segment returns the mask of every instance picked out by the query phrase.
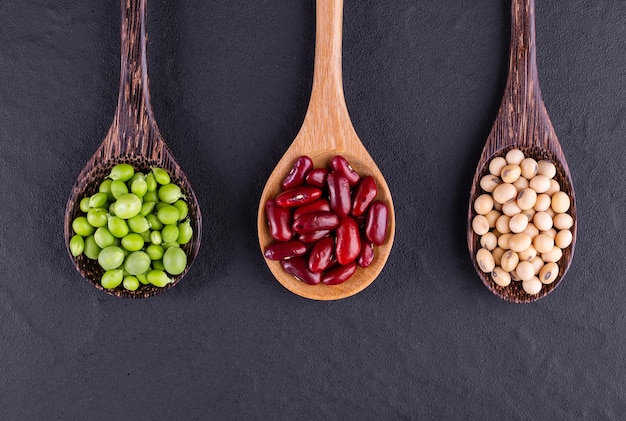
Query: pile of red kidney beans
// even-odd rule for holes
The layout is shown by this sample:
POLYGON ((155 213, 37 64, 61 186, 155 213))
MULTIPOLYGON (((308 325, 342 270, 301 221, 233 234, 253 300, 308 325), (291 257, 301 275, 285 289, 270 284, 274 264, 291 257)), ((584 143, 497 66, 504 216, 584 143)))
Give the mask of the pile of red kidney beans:
POLYGON ((296 161, 291 171, 281 183, 282 192, 272 200, 266 202, 265 209, 270 232, 274 241, 265 250, 264 254, 267 259, 280 261, 285 271, 311 286, 318 284, 334 285, 342 283, 353 275, 358 266, 365 268, 372 263, 374 256, 374 246, 380 246, 386 241, 388 222, 388 206, 382 202, 375 200, 378 188, 372 176, 361 176, 354 171, 346 159, 340 156, 333 157, 328 168, 314 168, 311 158, 302 155, 296 161))

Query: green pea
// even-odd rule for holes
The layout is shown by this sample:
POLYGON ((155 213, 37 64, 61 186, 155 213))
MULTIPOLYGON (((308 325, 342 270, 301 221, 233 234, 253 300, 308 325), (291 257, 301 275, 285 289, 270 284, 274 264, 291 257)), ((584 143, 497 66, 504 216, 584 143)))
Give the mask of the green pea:
POLYGON ((139 286, 139 280, 134 276, 130 275, 123 277, 123 287, 128 290, 133 291, 137 290, 139 286))
POLYGON ((104 288, 109 289, 115 288, 121 284, 123 280, 123 271, 120 269, 112 269, 114 270, 109 270, 105 272, 102 276, 101 280, 101 284, 104 288))
POLYGON ((154 191, 148 191, 143 197, 143 199, 145 203, 149 202, 153 202, 155 203, 159 201, 157 192, 156 190, 154 191))
POLYGON ((86 197, 80 200, 79 207, 82 212, 87 213, 91 207, 90 207, 89 203, 90 201, 90 197, 86 197))
POLYGON ((115 237, 111 233, 107 227, 99 227, 94 234, 94 239, 96 243, 100 248, 104 248, 115 245, 115 237))
POLYGON ((154 260, 156 261, 152 261, 152 267, 154 270, 158 270, 162 271, 165 270, 162 260, 154 260))
POLYGON ((106 193, 107 195, 107 201, 111 202, 115 199, 111 191, 111 185, 113 180, 107 178, 100 184, 99 188, 99 192, 106 193))
POLYGON ((150 229, 150 224, 144 215, 136 215, 127 221, 129 227, 133 232, 138 233, 142 233, 150 229))
POLYGON ((175 225, 167 225, 161 230, 161 234, 163 242, 176 242, 178 238, 179 232, 178 227, 175 225))
POLYGON ((190 224, 189 220, 186 221, 181 223, 178 227, 179 233, 178 237, 176 241, 180 244, 187 244, 191 239, 193 235, 193 230, 190 224))
POLYGON ((152 244, 147 247, 145 251, 151 259, 152 260, 161 260, 163 257, 165 250, 160 245, 152 244))
POLYGON ((94 236, 92 235, 84 239, 85 244, 84 247, 84 253, 88 258, 93 260, 97 260, 100 252, 102 250, 95 241, 94 236))
POLYGON ((138 279, 140 283, 145 285, 149 284, 149 281, 147 279, 147 273, 145 273, 141 274, 135 275, 137 279, 138 279))
POLYGON ((187 265, 187 257, 185 253, 181 248, 175 247, 169 247, 165 252, 163 258, 163 264, 167 272, 173 275, 178 275, 182 273, 185 269, 187 265))
POLYGON ((109 207, 108 212, 109 210, 109 215, 115 216, 115 202, 114 202, 110 204, 109 207))
POLYGON ((152 244, 159 245, 162 243, 162 237, 160 231, 152 231, 150 234, 150 240, 152 244))
POLYGON ((173 247, 179 248, 181 246, 176 242, 165 242, 160 245, 166 250, 173 247))
POLYGON ((72 255, 72 256, 76 257, 83 253, 85 245, 83 237, 79 235, 74 235, 71 239, 69 243, 69 248, 72 255))
POLYGON ((107 193, 100 192, 95 194, 90 198, 89 204, 91 208, 96 208, 105 206, 105 205, 107 201, 107 193))
POLYGON ((126 221, 117 216, 113 216, 108 218, 108 228, 111 233, 117 238, 121 238, 127 235, 129 231, 128 225, 127 225, 126 221))
POLYGON ((161 201, 171 204, 175 202, 183 196, 180 188, 176 184, 170 183, 159 188, 158 192, 158 196, 161 201))
POLYGON ((164 287, 172 281, 167 275, 166 273, 161 270, 151 270, 147 275, 147 280, 152 284, 158 287, 164 287))
POLYGON ((158 184, 165 185, 169 184, 171 180, 169 175, 164 169, 156 167, 154 167, 153 169, 152 167, 152 172, 156 181, 158 184))
POLYGON ((144 245, 144 241, 142 236, 136 233, 131 233, 122 238, 121 243, 123 248, 129 251, 138 251, 142 249, 144 245))
POLYGON ((141 209, 142 205, 141 199, 137 196, 131 193, 123 195, 119 197, 115 203, 115 209, 116 215, 123 219, 129 219, 138 214, 141 209))
POLYGON ((144 202, 141 209, 139 213, 140 215, 145 216, 149 215, 153 210, 155 206, 156 203, 154 202, 145 202, 145 196, 144 198, 144 202))
POLYGON ((157 217, 158 216, 154 214, 150 214, 146 216, 146 218, 151 225, 151 229, 154 230, 160 231, 163 227, 164 226, 157 217))
POLYGON ((139 233, 139 234, 145 242, 151 242, 150 233, 152 232, 149 230, 143 231, 145 232, 139 233))
POLYGON ((136 251, 129 254, 126 258, 124 262, 124 268, 129 274, 134 275, 145 273, 150 268, 151 260, 149 256, 145 252, 141 251, 136 251))
POLYGON ((91 226, 85 216, 78 216, 72 223, 72 227, 75 233, 84 237, 90 236, 94 233, 95 229, 92 225, 91 226))
POLYGON ((134 168, 129 164, 125 163, 121 163, 114 166, 110 172, 109 177, 113 180, 119 180, 123 182, 130 180, 134 174, 134 168))
POLYGON ((98 257, 98 261, 100 265, 103 269, 108 270, 115 269, 121 266, 124 261, 124 252, 121 248, 114 246, 110 246, 103 249, 100 253, 98 257))
POLYGON ((146 194, 147 190, 147 183, 144 178, 139 178, 131 182, 131 192, 136 195, 140 197, 142 197, 146 194))
POLYGON ((175 206, 179 211, 179 221, 181 221, 187 217, 188 213, 188 206, 186 202, 181 199, 174 202, 173 206, 175 206))
POLYGON ((87 215, 87 219, 90 225, 96 228, 106 226, 108 219, 107 210, 97 207, 99 208, 92 208, 88 211, 87 215))
POLYGON ((179 212, 177 208, 171 205, 166 205, 162 207, 157 211, 157 217, 163 224, 168 225, 173 224, 177 222, 179 218, 179 212))
POLYGON ((148 192, 152 192, 156 191, 157 187, 157 183, 153 173, 151 172, 146 176, 147 190, 148 192))
POLYGON ((115 199, 117 199, 122 196, 126 194, 128 194, 128 188, 124 182, 120 180, 114 180, 111 184, 111 192, 115 199))

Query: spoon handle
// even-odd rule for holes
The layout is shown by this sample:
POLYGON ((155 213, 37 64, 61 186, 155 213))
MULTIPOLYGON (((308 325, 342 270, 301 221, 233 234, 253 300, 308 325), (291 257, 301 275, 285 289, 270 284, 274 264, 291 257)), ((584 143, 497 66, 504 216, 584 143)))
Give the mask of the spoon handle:
POLYGON ((146 28, 147 12, 147 0, 120 0, 121 8, 121 55, 120 84, 117 108, 112 130, 117 130, 118 137, 123 144, 119 147, 128 151, 135 151, 148 152, 146 142, 148 138, 153 139, 159 136, 150 136, 157 130, 150 102, 149 84, 147 70, 147 32, 146 28))
MULTIPOLYGON (((304 125, 309 124, 323 123, 323 125, 346 124, 346 122, 351 126, 350 120, 344 96, 342 77, 342 34, 343 0, 316 0, 316 33, 313 83, 310 101, 304 125)), ((335 139, 335 146, 341 148, 340 140, 335 139)))

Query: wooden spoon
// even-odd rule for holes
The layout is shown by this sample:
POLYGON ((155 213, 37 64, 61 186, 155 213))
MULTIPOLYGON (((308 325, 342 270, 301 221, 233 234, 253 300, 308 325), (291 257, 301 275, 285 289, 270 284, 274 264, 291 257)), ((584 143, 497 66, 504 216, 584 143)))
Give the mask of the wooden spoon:
POLYGON ((188 265, 184 272, 174 278, 173 282, 162 288, 149 285, 142 285, 135 291, 129 291, 119 287, 112 290, 104 289, 99 282, 104 271, 95 260, 91 260, 83 255, 72 259, 78 271, 97 288, 114 295, 134 298, 147 297, 166 291, 178 282, 186 273, 197 255, 200 243, 202 224, 199 205, 189 182, 165 143, 158 128, 151 108, 147 70, 146 0, 121 0, 121 68, 120 87, 117 107, 113 122, 106 137, 81 172, 74 185, 66 207, 64 225, 64 234, 69 253, 69 241, 73 233, 71 222, 81 214, 79 207, 80 200, 97 192, 98 185, 102 182, 114 165, 123 162, 132 164, 136 169, 146 173, 154 166, 164 168, 170 175, 173 182, 180 186, 189 206, 189 217, 194 234, 192 240, 183 247, 188 257, 188 265))
POLYGON ((309 106, 300 131, 271 174, 262 193, 257 220, 259 241, 262 253, 272 241, 268 228, 265 212, 265 203, 279 194, 281 182, 289 172, 297 158, 305 154, 313 160, 314 166, 328 168, 331 160, 335 155, 340 155, 347 159, 356 172, 362 176, 371 175, 375 180, 378 187, 377 200, 383 201, 389 208, 389 232, 386 242, 381 246, 375 248, 375 259, 368 268, 358 268, 354 275, 343 284, 335 285, 307 285, 286 272, 282 268, 280 262, 266 259, 266 263, 278 281, 285 287, 297 295, 316 300, 336 300, 356 294, 371 284, 381 271, 390 253, 395 233, 395 218, 392 197, 385 179, 356 134, 349 116, 344 96, 342 82, 342 22, 343 0, 318 0, 316 4, 316 42, 313 84, 309 106))
POLYGON ((497 116, 480 158, 471 188, 468 215, 468 224, 467 237, 470 254, 476 271, 486 286, 495 294, 505 300, 518 303, 532 302, 552 292, 562 279, 570 266, 575 247, 577 225, 575 196, 570 172, 564 155, 546 110, 539 87, 536 58, 535 15, 535 0, 512 0, 512 13, 509 74, 502 102, 497 116), (479 238, 471 229, 471 222, 475 214, 473 207, 474 200, 482 193, 479 184, 480 179, 488 173, 488 164, 492 158, 504 155, 509 150, 515 148, 522 150, 526 156, 553 161, 557 169, 556 179, 565 193, 571 198, 571 207, 569 212, 575 222, 572 228, 573 240, 570 246, 563 251, 563 255, 559 263, 559 275, 551 285, 544 285, 540 293, 536 295, 529 295, 523 290, 521 282, 512 281, 508 287, 497 286, 490 275, 481 271, 476 261, 476 252, 480 249, 479 238))

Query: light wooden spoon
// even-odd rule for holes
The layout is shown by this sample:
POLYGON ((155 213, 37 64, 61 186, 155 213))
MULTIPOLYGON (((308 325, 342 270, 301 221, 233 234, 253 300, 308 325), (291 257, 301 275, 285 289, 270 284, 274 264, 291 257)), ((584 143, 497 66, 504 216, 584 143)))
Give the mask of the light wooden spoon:
POLYGON ((165 143, 157 126, 151 107, 147 71, 147 35, 146 28, 147 0, 121 0, 121 66, 120 87, 117 107, 113 122, 104 140, 78 176, 66 206, 64 225, 64 235, 69 253, 69 241, 73 234, 72 221, 81 214, 79 203, 82 198, 96 193, 98 186, 104 179, 114 165, 123 162, 130 163, 137 169, 145 173, 153 166, 164 168, 170 174, 172 181, 180 187, 189 206, 189 217, 194 234, 192 240, 183 247, 188 257, 188 265, 183 273, 175 277, 173 282, 162 288, 149 285, 142 285, 135 291, 128 291, 120 287, 111 290, 102 288, 100 281, 103 271, 96 260, 90 260, 84 254, 77 257, 70 255, 78 271, 94 286, 113 295, 135 298, 147 297, 166 291, 178 282, 187 272, 198 252, 201 237, 202 225, 201 213, 198 202, 189 182, 165 143))
POLYGON ((476 271, 486 286, 496 295, 505 300, 518 303, 526 303, 535 301, 550 293, 561 282, 571 263, 575 247, 577 226, 575 195, 570 172, 564 155, 547 112, 540 92, 536 61, 535 0, 512 0, 512 12, 509 74, 502 102, 497 116, 480 158, 471 188, 468 212, 468 222, 467 237, 470 254, 476 271), (551 285, 544 285, 540 293, 536 295, 529 295, 522 289, 522 283, 513 281, 506 287, 497 286, 490 275, 481 271, 476 261, 476 252, 481 248, 478 237, 471 228, 471 221, 475 215, 473 204, 476 198, 482 193, 479 183, 481 178, 488 174, 488 164, 495 156, 503 156, 509 149, 517 148, 523 151, 525 155, 537 159, 548 159, 556 165, 557 171, 555 178, 559 183, 562 191, 568 194, 571 200, 570 214, 575 222, 571 229, 573 239, 571 245, 563 251, 563 256, 558 263, 559 275, 551 285))
POLYGON ((392 199, 388 186, 382 174, 356 134, 349 116, 344 96, 342 82, 342 22, 343 0, 316 0, 316 40, 313 85, 309 106, 301 130, 270 176, 261 195, 257 224, 260 247, 262 252, 272 241, 268 228, 265 212, 265 203, 279 194, 281 182, 289 172, 298 157, 306 155, 312 159, 315 167, 329 167, 330 161, 335 155, 340 155, 347 159, 356 172, 362 176, 371 175, 375 180, 378 187, 378 195, 376 199, 384 202, 389 207, 389 232, 386 242, 381 246, 375 248, 375 259, 368 268, 358 268, 354 275, 343 284, 335 285, 307 285, 284 271, 279 262, 266 259, 266 263, 278 281, 285 287, 297 295, 316 300, 336 300, 356 294, 372 283, 382 270, 391 250, 395 232, 395 217, 392 199))

